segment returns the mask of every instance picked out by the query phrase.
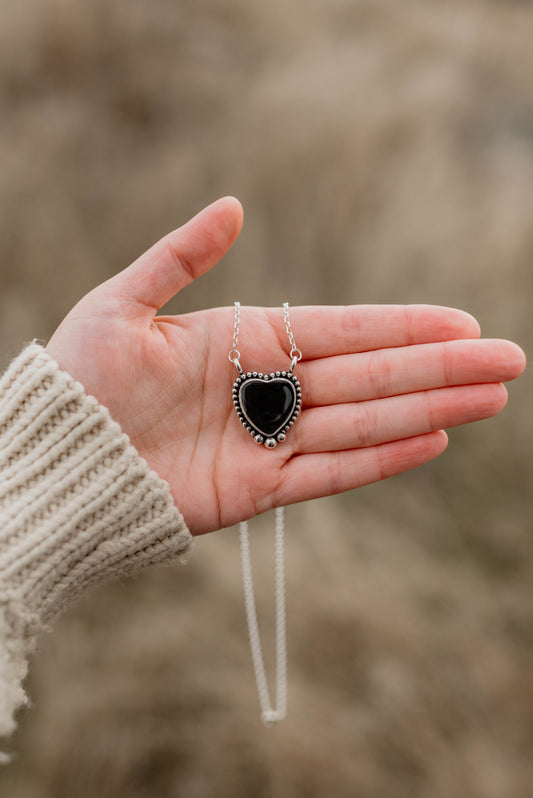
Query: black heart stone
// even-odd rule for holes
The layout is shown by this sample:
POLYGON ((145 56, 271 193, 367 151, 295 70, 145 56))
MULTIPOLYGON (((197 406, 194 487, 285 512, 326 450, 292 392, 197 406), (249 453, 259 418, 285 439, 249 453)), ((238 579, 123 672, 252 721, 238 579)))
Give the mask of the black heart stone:
POLYGON ((266 437, 272 437, 281 430, 290 419, 296 406, 296 388, 290 380, 283 378, 275 378, 270 380, 254 379, 249 379, 242 383, 239 392, 239 401, 243 412, 252 426, 266 437))

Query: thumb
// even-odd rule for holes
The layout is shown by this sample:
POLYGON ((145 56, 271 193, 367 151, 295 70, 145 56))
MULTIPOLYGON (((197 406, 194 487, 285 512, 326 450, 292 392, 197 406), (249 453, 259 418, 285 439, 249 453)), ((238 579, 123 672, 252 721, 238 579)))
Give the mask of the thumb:
POLYGON ((224 197, 207 206, 183 226, 166 235, 128 267, 101 286, 106 293, 110 292, 115 299, 126 301, 132 307, 137 309, 134 315, 152 318, 159 309, 184 287, 214 266, 228 250, 237 238, 242 226, 243 210, 239 201, 233 197, 224 197))

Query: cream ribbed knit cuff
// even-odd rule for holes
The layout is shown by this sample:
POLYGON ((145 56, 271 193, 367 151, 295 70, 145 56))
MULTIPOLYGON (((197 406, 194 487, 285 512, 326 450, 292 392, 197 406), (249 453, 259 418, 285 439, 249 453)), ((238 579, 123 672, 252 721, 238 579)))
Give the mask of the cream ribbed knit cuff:
POLYGON ((172 499, 168 484, 146 465, 106 408, 85 393, 83 387, 60 368, 39 344, 28 345, 0 379, 0 735, 9 733, 14 729, 13 713, 17 706, 26 702, 21 684, 38 631, 91 585, 137 571, 148 564, 171 561, 189 551, 192 538, 172 499))

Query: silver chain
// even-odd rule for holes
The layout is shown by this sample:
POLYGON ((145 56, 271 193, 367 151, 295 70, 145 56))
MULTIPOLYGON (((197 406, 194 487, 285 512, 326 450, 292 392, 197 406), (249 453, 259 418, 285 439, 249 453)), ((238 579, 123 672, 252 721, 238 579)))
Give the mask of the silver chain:
POLYGON ((296 362, 302 359, 302 354, 300 350, 296 347, 295 341, 290 322, 289 311, 289 303, 284 301, 283 306, 283 310, 284 318, 287 334, 289 338, 289 342, 291 347, 290 355, 291 359, 296 357, 296 362))
POLYGON ((240 353, 238 349, 238 342, 240 327, 240 302, 236 301, 234 303, 234 321, 233 338, 232 349, 228 355, 229 360, 236 365, 239 363, 240 357, 240 353))
POLYGON ((252 571, 248 525, 246 521, 240 523, 240 543, 245 606, 251 653, 261 710, 261 717, 266 726, 272 725, 285 718, 287 709, 287 662, 284 561, 284 507, 275 509, 275 579, 276 589, 275 593, 276 613, 276 708, 272 707, 266 676, 257 618, 252 571))

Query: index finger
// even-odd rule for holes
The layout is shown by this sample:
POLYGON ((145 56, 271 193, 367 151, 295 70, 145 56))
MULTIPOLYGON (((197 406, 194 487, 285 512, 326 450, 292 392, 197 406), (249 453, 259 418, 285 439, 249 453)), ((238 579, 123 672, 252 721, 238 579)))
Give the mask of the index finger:
MULTIPOLYGON (((468 338, 480 338, 480 328, 476 319, 465 311, 441 306, 418 304, 406 305, 296 306, 290 309, 291 324, 297 347, 302 351, 304 360, 388 348, 468 338)), ((278 310, 271 309, 271 321, 279 332, 280 343, 286 340, 285 326, 278 310)))

